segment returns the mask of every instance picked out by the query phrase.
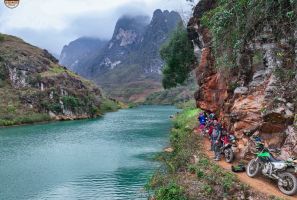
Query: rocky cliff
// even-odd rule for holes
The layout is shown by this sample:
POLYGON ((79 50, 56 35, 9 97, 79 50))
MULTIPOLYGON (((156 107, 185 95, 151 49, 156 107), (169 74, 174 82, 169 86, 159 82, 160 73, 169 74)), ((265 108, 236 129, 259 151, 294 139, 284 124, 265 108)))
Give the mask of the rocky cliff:
POLYGON ((72 119, 93 117, 101 114, 103 103, 105 100, 97 86, 83 79, 74 73, 59 65, 57 60, 45 50, 42 50, 27 43, 18 38, 12 36, 1 34, 0 37, 0 125, 8 125, 28 123, 53 119, 72 119))
MULTIPOLYGON (((145 97, 154 92, 161 90, 161 70, 164 64, 160 57, 159 52, 160 46, 169 38, 170 34, 177 26, 181 21, 180 15, 176 12, 162 11, 158 9, 155 11, 151 20, 148 17, 142 16, 133 17, 129 16, 124 16, 117 21, 113 35, 110 41, 102 49, 98 49, 96 55, 88 59, 78 59, 83 70, 77 72, 87 78, 93 80, 97 83, 112 96, 125 101, 143 101, 145 97)), ((71 56, 71 53, 64 48, 63 52, 71 56)), ((69 64, 65 63, 65 67, 72 68, 69 64)))
POLYGON ((189 37, 201 51, 201 60, 196 69, 196 75, 199 88, 195 95, 197 106, 208 111, 217 112, 224 125, 239 138, 240 157, 246 157, 252 145, 249 139, 251 135, 260 135, 266 142, 269 147, 281 149, 281 157, 285 158, 292 155, 297 155, 297 139, 296 122, 294 128, 294 116, 296 116, 297 102, 297 55, 296 1, 274 1, 268 2, 246 1, 234 2, 207 0, 201 0, 195 8, 193 17, 189 20, 188 29, 189 37))

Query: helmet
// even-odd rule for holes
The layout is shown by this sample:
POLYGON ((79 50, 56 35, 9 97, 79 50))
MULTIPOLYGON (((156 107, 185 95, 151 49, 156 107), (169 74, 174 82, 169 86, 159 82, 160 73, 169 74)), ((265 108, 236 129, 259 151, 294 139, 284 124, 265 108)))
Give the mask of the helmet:
POLYGON ((258 151, 262 151, 264 147, 264 144, 260 142, 258 143, 256 143, 256 148, 258 151))
POLYGON ((209 116, 210 119, 214 119, 215 118, 215 114, 213 113, 212 112, 209 116))

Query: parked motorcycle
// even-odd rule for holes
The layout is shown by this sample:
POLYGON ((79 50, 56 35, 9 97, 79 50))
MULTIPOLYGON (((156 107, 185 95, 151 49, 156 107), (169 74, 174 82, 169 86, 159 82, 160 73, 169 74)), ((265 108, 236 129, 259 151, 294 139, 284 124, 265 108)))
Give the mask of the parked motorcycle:
POLYGON ((228 163, 232 163, 235 158, 235 154, 233 148, 235 148, 237 146, 236 143, 236 137, 234 135, 226 134, 221 137, 222 144, 223 144, 221 149, 221 153, 224 154, 225 160, 228 163))
POLYGON ((266 148, 259 138, 256 138, 256 141, 254 141, 256 145, 257 152, 255 153, 256 157, 249 162, 246 171, 248 176, 253 178, 257 176, 261 173, 265 176, 278 181, 278 187, 281 192, 287 195, 295 195, 297 192, 297 179, 295 175, 294 175, 297 171, 297 160, 292 158, 285 161, 283 160, 279 160, 275 159, 268 148, 266 148))

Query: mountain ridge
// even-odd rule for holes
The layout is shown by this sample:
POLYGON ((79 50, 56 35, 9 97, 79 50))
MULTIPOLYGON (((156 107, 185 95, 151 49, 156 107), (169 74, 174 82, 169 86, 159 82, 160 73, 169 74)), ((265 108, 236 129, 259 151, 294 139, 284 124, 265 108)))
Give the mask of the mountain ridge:
MULTIPOLYGON (((174 11, 169 12, 168 10, 162 11, 159 9, 155 10, 151 19, 145 16, 132 17, 125 15, 118 20, 112 37, 102 49, 98 49, 98 53, 93 58, 81 63, 81 68, 86 70, 76 72, 84 77, 92 80, 99 85, 112 96, 122 101, 144 101, 145 97, 153 93, 162 89, 161 82, 161 73, 164 63, 160 57, 159 50, 162 44, 166 42, 172 32, 182 20, 179 14, 174 11), (136 85, 136 89, 132 87, 136 85)), ((66 63, 63 59, 59 63, 66 63)), ((69 63, 66 67, 70 68, 69 63)))

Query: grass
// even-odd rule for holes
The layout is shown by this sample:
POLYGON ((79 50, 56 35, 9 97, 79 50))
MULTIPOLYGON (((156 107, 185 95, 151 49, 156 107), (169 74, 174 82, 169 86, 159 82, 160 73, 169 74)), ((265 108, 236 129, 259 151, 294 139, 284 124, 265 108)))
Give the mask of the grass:
POLYGON ((118 109, 122 108, 122 105, 124 108, 124 104, 123 104, 119 102, 114 101, 110 99, 107 99, 107 98, 103 100, 100 106, 100 112, 104 113, 109 112, 117 111, 118 109))
POLYGON ((30 115, 26 115, 18 117, 11 119, 1 119, 0 117, 0 126, 10 126, 14 125, 29 124, 39 122, 49 121, 52 120, 50 116, 48 114, 42 113, 31 113, 30 115))
POLYGON ((41 75, 41 77, 47 77, 56 76, 62 73, 64 73, 68 71, 62 67, 58 65, 52 65, 50 69, 47 71, 43 72, 39 75, 41 75))

